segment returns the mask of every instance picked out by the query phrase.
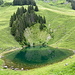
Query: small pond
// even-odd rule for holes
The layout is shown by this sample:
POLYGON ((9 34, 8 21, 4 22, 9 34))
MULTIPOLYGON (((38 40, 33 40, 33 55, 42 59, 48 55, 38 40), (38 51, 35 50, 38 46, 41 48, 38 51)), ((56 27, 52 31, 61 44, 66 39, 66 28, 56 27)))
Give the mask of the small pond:
POLYGON ((18 69, 24 68, 24 70, 29 69, 31 69, 44 66, 52 64, 60 61, 74 54, 73 53, 73 52, 69 50, 64 49, 60 49, 54 48, 47 46, 36 46, 34 47, 28 47, 24 48, 21 50, 19 50, 5 54, 3 58, 1 58, 5 61, 5 65, 6 65, 10 68, 12 66, 15 68, 20 68, 18 69))

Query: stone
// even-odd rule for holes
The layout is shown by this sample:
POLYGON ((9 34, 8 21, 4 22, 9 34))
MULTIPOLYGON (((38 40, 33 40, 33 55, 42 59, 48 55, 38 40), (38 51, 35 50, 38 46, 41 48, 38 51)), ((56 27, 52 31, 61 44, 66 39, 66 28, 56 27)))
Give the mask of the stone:
POLYGON ((69 64, 67 63, 64 65, 67 66, 69 64))
POLYGON ((14 70, 19 70, 19 68, 15 68, 14 70))
POLYGON ((13 70, 16 68, 11 68, 13 70))
POLYGON ((4 69, 7 69, 9 67, 7 66, 3 66, 4 69))
POLYGON ((68 58, 73 58, 71 56, 68 58))
POLYGON ((24 70, 24 68, 21 68, 21 70, 24 70))

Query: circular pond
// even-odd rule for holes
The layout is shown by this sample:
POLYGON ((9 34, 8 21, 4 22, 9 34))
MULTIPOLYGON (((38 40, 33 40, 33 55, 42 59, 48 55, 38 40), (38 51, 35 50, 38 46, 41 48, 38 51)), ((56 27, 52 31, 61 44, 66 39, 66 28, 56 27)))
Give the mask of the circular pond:
POLYGON ((68 57, 69 56, 73 55, 73 52, 69 50, 60 49, 54 48, 47 46, 42 47, 44 46, 36 46, 34 47, 28 47, 24 48, 21 50, 19 50, 5 54, 3 58, 1 58, 5 61, 5 65, 6 65, 10 68, 12 65, 14 68, 18 68, 21 69, 22 68, 27 69, 31 69, 44 66, 50 64, 60 61, 68 57))

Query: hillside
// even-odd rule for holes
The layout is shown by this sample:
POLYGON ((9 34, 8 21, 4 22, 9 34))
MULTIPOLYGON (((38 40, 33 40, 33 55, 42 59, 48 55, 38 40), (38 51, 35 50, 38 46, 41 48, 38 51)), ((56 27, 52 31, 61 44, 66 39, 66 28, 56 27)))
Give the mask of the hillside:
POLYGON ((11 48, 14 47, 20 47, 20 45, 15 41, 13 36, 10 34, 10 30, 9 23, 10 16, 14 11, 16 8, 10 7, 0 7, 0 12, 1 10, 0 15, 0 52, 2 48, 3 51, 5 49, 9 49, 11 46, 11 48))
MULTIPOLYGON (((59 3, 65 2, 65 0, 59 0, 58 3, 55 3, 51 2, 50 4, 46 2, 43 2, 38 0, 38 1, 36 0, 37 4, 39 8, 39 12, 35 12, 39 15, 45 16, 46 18, 47 23, 46 25, 48 32, 52 31, 53 33, 51 35, 44 31, 41 32, 38 29, 39 24, 35 25, 30 28, 29 28, 25 31, 25 35, 28 41, 29 40, 31 43, 34 42, 38 43, 37 40, 45 41, 48 36, 51 38, 48 40, 46 41, 48 41, 48 45, 53 47, 65 49, 75 50, 75 33, 74 35, 75 31, 75 10, 72 10, 70 4, 70 3, 63 5, 59 3), (39 38, 39 33, 40 33, 40 37, 39 38), (53 38, 50 37, 53 36, 53 38), (34 37, 36 36, 37 38, 34 37)), ((14 75, 73 75, 75 74, 74 69, 75 71, 75 55, 72 56, 62 61, 55 63, 51 65, 48 65, 43 67, 30 70, 26 71, 16 71, 9 69, 3 69, 2 66, 4 62, 1 58, 0 61, 0 75, 11 75, 9 74, 14 75), (68 65, 65 65, 66 64, 68 65)), ((22 6, 14 6, 10 5, 10 6, 1 7, 0 5, 0 52, 2 53, 4 51, 10 50, 16 48, 14 49, 18 48, 22 48, 21 47, 19 44, 10 33, 10 29, 11 29, 9 26, 9 21, 11 16, 15 11, 16 13, 17 8, 22 6)), ((4 0, 8 2, 10 0, 4 0)), ((27 8, 27 5, 23 6, 27 8)))
MULTIPOLYGON (((74 18, 75 11, 70 9, 66 10, 65 8, 58 8, 54 6, 53 7, 48 5, 44 3, 42 3, 42 6, 40 6, 42 10, 43 8, 42 12, 44 12, 44 13, 43 14, 44 16, 46 14, 44 14, 45 12, 47 15, 47 17, 46 15, 48 25, 50 24, 50 28, 54 31, 53 36, 54 34, 54 39, 51 40, 50 43, 57 43, 52 45, 53 46, 55 46, 65 48, 69 48, 67 49, 71 48, 69 49, 75 49, 74 46, 74 40, 75 42, 74 37, 74 24, 75 16, 74 18), (49 14, 50 16, 49 18, 48 16, 49 14), (47 10, 45 11, 43 10, 47 10)), ((39 13, 41 14, 43 13, 41 13, 40 11, 39 13)))

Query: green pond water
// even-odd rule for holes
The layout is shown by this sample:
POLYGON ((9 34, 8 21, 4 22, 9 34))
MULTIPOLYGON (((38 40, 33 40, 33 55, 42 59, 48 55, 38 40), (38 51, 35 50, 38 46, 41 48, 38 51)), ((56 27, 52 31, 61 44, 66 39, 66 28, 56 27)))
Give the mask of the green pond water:
POLYGON ((73 53, 73 52, 69 50, 60 49, 54 48, 47 46, 42 47, 44 46, 37 46, 35 47, 28 47, 24 48, 21 50, 16 51, 8 53, 4 55, 4 58, 1 58, 5 61, 5 65, 6 65, 10 68, 12 65, 14 68, 18 68, 21 69, 22 68, 27 69, 31 69, 44 66, 55 63, 64 59, 74 54, 73 53))

